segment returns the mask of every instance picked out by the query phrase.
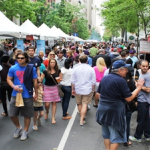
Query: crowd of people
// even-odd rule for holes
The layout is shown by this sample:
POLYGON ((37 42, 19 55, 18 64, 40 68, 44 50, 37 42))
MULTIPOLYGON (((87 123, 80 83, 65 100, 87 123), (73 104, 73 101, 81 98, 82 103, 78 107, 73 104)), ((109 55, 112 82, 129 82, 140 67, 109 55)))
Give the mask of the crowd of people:
POLYGON ((9 115, 16 128, 14 134, 14 138, 21 136, 21 140, 26 140, 28 136, 28 131, 31 119, 33 116, 33 130, 38 130, 38 126, 41 125, 41 117, 44 116, 44 119, 48 119, 50 107, 51 104, 51 123, 55 125, 56 121, 55 115, 57 110, 57 103, 61 101, 62 107, 62 119, 67 120, 72 118, 68 111, 70 99, 75 97, 76 102, 78 107, 78 111, 80 115, 80 120, 79 125, 82 126, 86 123, 85 120, 88 106, 94 98, 94 103, 93 107, 97 108, 96 116, 96 120, 102 127, 102 132, 105 146, 107 150, 117 150, 120 143, 124 143, 124 146, 128 146, 132 144, 131 141, 140 142, 144 135, 145 140, 150 141, 149 118, 150 90, 150 79, 149 62, 143 58, 143 55, 137 55, 135 44, 131 44, 127 45, 119 43, 115 43, 111 44, 107 43, 86 43, 82 44, 76 43, 70 43, 67 45, 58 45, 51 48, 47 46, 45 48, 45 52, 41 51, 37 54, 35 46, 25 44, 25 50, 23 51, 16 48, 8 48, 11 44, 5 46, 3 50, 0 51, 0 63, 1 91, 0 96, 4 112, 2 112, 3 117, 9 115), (130 126, 131 116, 134 111, 138 111, 137 120, 137 127, 134 136, 130 136, 130 126), (24 103, 24 107, 17 107, 15 104, 17 94, 20 90, 19 85, 23 85, 23 90, 22 95, 24 103), (19 122, 18 115, 24 116, 25 123, 24 130, 19 122), (9 105, 10 103, 9 111, 7 108, 7 98, 6 94, 8 95, 9 105), (63 96, 59 95, 62 91, 63 96))

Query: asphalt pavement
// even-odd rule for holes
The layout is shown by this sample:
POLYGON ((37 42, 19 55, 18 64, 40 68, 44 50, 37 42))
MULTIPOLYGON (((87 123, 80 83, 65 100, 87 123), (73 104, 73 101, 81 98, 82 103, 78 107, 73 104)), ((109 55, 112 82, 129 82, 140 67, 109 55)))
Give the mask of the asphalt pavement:
MULTIPOLYGON (((51 124, 51 112, 48 120, 44 120, 44 118, 41 119, 42 125, 40 126, 38 131, 34 131, 32 128, 33 124, 32 120, 31 123, 29 130, 29 138, 25 141, 20 141, 20 139, 15 139, 13 138, 13 134, 15 130, 15 128, 9 117, 4 117, 0 115, 0 150, 105 150, 105 148, 103 142, 101 127, 98 123, 95 122, 95 118, 96 110, 93 106, 94 101, 92 101, 91 108, 91 110, 87 112, 86 119, 86 124, 83 126, 79 126, 79 115, 77 112, 75 100, 74 98, 70 100, 69 111, 68 109, 69 115, 70 115, 74 117, 70 120, 62 120, 62 112, 61 103, 58 103, 57 106, 56 120, 56 124, 51 124)), ((120 143, 119 150, 129 149, 132 150, 150 150, 150 142, 145 142, 143 138, 142 143, 132 142, 132 146, 128 148, 125 147, 121 144, 120 143)), ((135 131, 136 125, 136 112, 132 114, 131 129, 131 135, 133 135, 135 131)), ((20 117, 20 123, 23 127, 23 119, 24 118, 20 117)), ((0 113, 4 112, 3 111, 1 103, 0 105, 0 113)))

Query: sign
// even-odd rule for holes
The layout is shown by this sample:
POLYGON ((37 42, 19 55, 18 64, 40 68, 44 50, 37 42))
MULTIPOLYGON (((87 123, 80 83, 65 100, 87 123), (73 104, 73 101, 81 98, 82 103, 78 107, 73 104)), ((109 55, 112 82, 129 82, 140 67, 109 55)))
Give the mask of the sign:
POLYGON ((45 55, 45 41, 43 40, 38 40, 36 41, 37 45, 37 54, 39 54, 39 51, 43 51, 45 55))
POLYGON ((140 53, 150 53, 150 41, 140 41, 140 53))
POLYGON ((33 35, 26 35, 26 40, 34 40, 33 37, 33 35))
POLYGON ((52 46, 50 47, 54 46, 54 38, 48 38, 48 46, 52 46))
POLYGON ((73 33, 73 37, 74 36, 78 37, 78 33, 73 33))
POLYGON ((132 34, 130 37, 129 35, 129 40, 134 40, 135 38, 132 34))
POLYGON ((80 42, 80 44, 83 44, 83 42, 80 42))
POLYGON ((24 51, 24 47, 23 40, 17 40, 17 49, 19 49, 23 51, 24 51))

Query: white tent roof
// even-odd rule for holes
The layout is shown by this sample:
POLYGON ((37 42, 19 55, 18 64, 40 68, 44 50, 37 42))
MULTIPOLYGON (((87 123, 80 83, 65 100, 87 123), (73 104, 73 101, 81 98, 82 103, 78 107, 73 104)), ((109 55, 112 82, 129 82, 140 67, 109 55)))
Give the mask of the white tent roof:
POLYGON ((57 37, 57 35, 54 35, 50 28, 44 23, 39 27, 39 30, 40 36, 44 36, 45 38, 45 36, 50 37, 57 37))
POLYGON ((70 36, 65 33, 59 28, 57 29, 60 34, 60 36, 67 38, 70 38, 70 36))
POLYGON ((23 33, 20 27, 18 26, 10 20, 0 11, 0 21, 1 19, 0 24, 0 36, 4 36, 8 37, 8 36, 20 38, 20 32, 22 32, 23 33))
POLYGON ((84 41, 84 40, 80 38, 75 36, 70 36, 73 37, 75 41, 84 41))
POLYGON ((38 28, 28 19, 20 26, 23 31, 27 33, 29 34, 27 35, 40 35, 38 28))
POLYGON ((55 27, 57 26, 53 26, 50 30, 50 32, 52 36, 55 35, 55 36, 60 37, 60 35, 58 29, 55 27))

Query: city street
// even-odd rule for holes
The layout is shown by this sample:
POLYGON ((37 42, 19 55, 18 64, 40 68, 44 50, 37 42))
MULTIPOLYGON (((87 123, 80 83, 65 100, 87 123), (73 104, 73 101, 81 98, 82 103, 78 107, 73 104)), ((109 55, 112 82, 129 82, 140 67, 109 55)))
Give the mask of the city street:
MULTIPOLYGON (((79 126, 79 113, 78 115, 77 110, 75 107, 75 99, 73 98, 70 102, 69 111, 68 111, 71 116, 72 114, 72 119, 70 120, 62 120, 62 116, 61 103, 58 103, 56 118, 57 123, 55 125, 51 124, 50 115, 48 120, 46 122, 43 117, 42 120, 42 126, 40 126, 38 131, 33 131, 32 128, 33 123, 32 121, 30 126, 29 133, 29 138, 25 141, 20 141, 20 139, 15 139, 13 138, 13 134, 15 129, 9 117, 4 117, 0 115, 0 146, 0 150, 51 150, 105 150, 101 133, 101 128, 95 121, 95 116, 96 110, 97 109, 92 106, 94 104, 91 104, 91 109, 87 114, 86 119, 87 125, 86 123, 83 127, 79 126)), ((129 149, 132 150, 150 150, 150 143, 143 140, 143 142, 141 143, 131 142, 133 143, 131 147, 130 148, 126 148, 122 145, 120 145, 119 150, 129 149)), ((136 113, 134 113, 132 117, 131 128, 131 134, 133 135, 136 125, 136 113)), ((23 121, 22 117, 20 117, 20 121, 21 125, 23 125, 23 121)), ((0 112, 3 112, 2 108, 2 104, 0 104, 0 112)), ((94 102, 93 100, 92 103, 94 102)))

